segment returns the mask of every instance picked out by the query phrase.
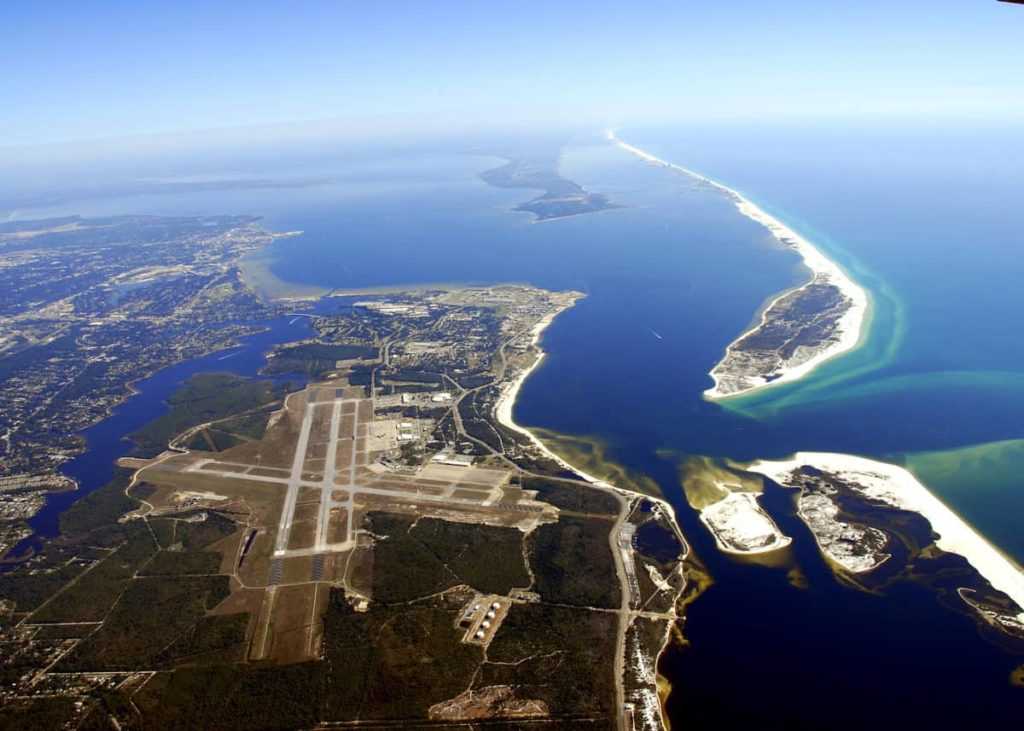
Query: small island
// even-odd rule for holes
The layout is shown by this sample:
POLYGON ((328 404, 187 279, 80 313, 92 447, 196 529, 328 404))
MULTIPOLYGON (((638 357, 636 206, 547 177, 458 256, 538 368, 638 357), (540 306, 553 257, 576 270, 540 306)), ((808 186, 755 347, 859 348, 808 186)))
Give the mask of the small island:
POLYGON ((797 454, 787 461, 756 461, 747 469, 765 476, 784 487, 799 489, 798 514, 812 531, 823 554, 835 567, 859 584, 870 589, 902 572, 918 577, 942 591, 955 592, 978 619, 1012 637, 1024 638, 1024 572, 935 496, 907 470, 895 465, 852 455, 810 452, 797 454), (883 577, 892 558, 900 565, 892 566, 883 577))
POLYGON ((720 465, 706 457, 691 457, 684 463, 682 487, 687 501, 714 538, 718 549, 725 553, 750 556, 774 552, 786 548, 792 541, 790 536, 785 535, 758 500, 763 491, 762 481, 720 465))
POLYGON ((496 187, 540 189, 546 191, 540 196, 517 206, 512 210, 532 213, 537 221, 546 221, 623 207, 611 202, 606 195, 589 192, 578 184, 559 175, 557 171, 557 160, 517 158, 509 161, 506 165, 481 173, 480 177, 487 183, 496 187))

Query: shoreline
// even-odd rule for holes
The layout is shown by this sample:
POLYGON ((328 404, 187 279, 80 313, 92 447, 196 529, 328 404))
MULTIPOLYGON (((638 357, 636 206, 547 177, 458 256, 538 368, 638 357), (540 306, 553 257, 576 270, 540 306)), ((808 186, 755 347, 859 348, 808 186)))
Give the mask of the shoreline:
MULTIPOLYGON (((816 545, 827 561, 836 564, 843 570, 853 574, 868 573, 878 568, 891 558, 891 554, 886 553, 878 560, 870 564, 864 565, 855 564, 849 556, 841 556, 823 543, 822 538, 814 527, 812 516, 805 509, 803 504, 805 496, 802 491, 797 496, 797 515, 809 528, 816 545)), ((830 499, 829 503, 832 507, 830 511, 834 510, 830 516, 830 520, 842 533, 848 531, 854 526, 838 519, 839 508, 837 504, 830 499)), ((869 526, 863 526, 864 532, 881 530, 869 526)))
POLYGON ((265 249, 244 256, 234 263, 242 282, 253 291, 263 301, 271 303, 284 303, 306 301, 314 301, 331 294, 331 289, 312 285, 305 285, 282 280, 271 272, 272 257, 265 249))
POLYGON ((707 400, 720 400, 737 397, 774 386, 799 380, 827 361, 857 348, 864 340, 869 319, 870 299, 866 291, 852 280, 840 266, 827 257, 809 241, 736 190, 689 169, 663 160, 618 138, 613 131, 607 131, 607 139, 624 150, 647 162, 681 172, 721 191, 734 203, 739 213, 766 228, 778 243, 796 252, 811 273, 811 278, 800 286, 788 289, 776 295, 762 308, 759 322, 735 338, 727 347, 723 357, 709 373, 715 385, 702 393, 707 400), (824 348, 802 363, 785 368, 780 376, 772 380, 727 393, 721 391, 718 369, 725 362, 737 343, 764 325, 769 311, 781 299, 821 281, 834 285, 852 305, 838 320, 839 340, 824 348))
POLYGON ((1021 611, 1015 618, 1024 623, 1024 571, 937 497, 907 469, 897 465, 857 456, 837 453, 799 452, 787 460, 757 460, 747 468, 786 486, 785 478, 798 468, 807 465, 862 486, 861 492, 871 498, 895 507, 920 514, 930 523, 934 533, 939 535, 934 544, 944 551, 962 556, 995 589, 1005 594, 1017 604, 1021 611))
MULTIPOLYGON (((529 375, 540 365, 546 354, 539 345, 542 334, 557 316, 575 304, 576 299, 571 304, 547 315, 535 324, 530 332, 532 347, 539 353, 532 364, 520 372, 513 381, 503 387, 494 409, 494 416, 500 424, 524 436, 544 455, 598 489, 612 490, 622 495, 638 497, 649 500, 663 510, 680 544, 685 550, 679 561, 680 568, 690 558, 692 550, 680 527, 673 507, 667 500, 619 487, 577 468, 551 450, 530 430, 516 423, 512 413, 518 394, 529 375)), ((659 712, 662 726, 668 717, 666 706, 668 692, 662 698, 660 679, 666 679, 658 670, 662 658, 672 640, 672 632, 667 630, 659 650, 651 659, 655 670, 659 712)), ((688 585, 684 575, 684 584, 677 597, 677 603, 688 585)), ((679 622, 678 613, 674 622, 679 622)))
POLYGON ((689 545, 678 526, 673 506, 664 498, 623 488, 583 471, 551 450, 546 444, 529 429, 515 422, 512 412, 522 386, 528 378, 544 359, 547 353, 539 347, 541 337, 557 316, 574 305, 577 299, 573 303, 543 317, 530 329, 531 345, 538 354, 532 364, 523 370, 511 381, 504 386, 494 407, 494 415, 499 424, 526 437, 542 454, 595 487, 614 490, 621 494, 649 499, 662 507, 669 515, 681 543, 687 547, 687 557, 689 553, 689 545))
POLYGON ((544 316, 530 330, 531 346, 539 353, 531 365, 520 372, 515 379, 504 386, 494 408, 495 417, 500 424, 524 436, 547 457, 566 469, 576 474, 585 481, 598 487, 620 489, 609 483, 585 472, 575 467, 552 451, 531 431, 515 422, 512 413, 518 395, 527 378, 544 360, 546 353, 539 346, 541 336, 559 314, 565 311, 566 307, 544 316))
POLYGON ((730 492, 728 496, 702 509, 695 509, 699 519, 715 540, 717 549, 723 553, 735 556, 756 556, 775 552, 787 548, 792 542, 792 538, 784 534, 772 518, 758 503, 756 494, 747 492, 730 492), (742 547, 730 545, 722 534, 729 529, 742 531, 743 527, 752 528, 767 528, 772 538, 772 543, 764 546, 742 547), (734 518, 716 522, 718 514, 730 506, 735 510, 734 518), (755 525, 760 522, 760 526, 755 525))

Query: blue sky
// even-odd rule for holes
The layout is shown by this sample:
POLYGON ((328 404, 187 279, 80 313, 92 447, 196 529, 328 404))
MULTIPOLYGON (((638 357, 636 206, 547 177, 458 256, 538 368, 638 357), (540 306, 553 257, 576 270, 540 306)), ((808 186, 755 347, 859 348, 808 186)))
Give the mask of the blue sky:
POLYGON ((6 0, 0 4, 0 145, 13 146, 329 119, 352 135, 429 133, 468 125, 565 123, 624 124, 677 121, 939 117, 1024 120, 1024 8, 988 0, 738 1, 728 2, 527 2, 422 0, 418 2, 218 2, 6 0))

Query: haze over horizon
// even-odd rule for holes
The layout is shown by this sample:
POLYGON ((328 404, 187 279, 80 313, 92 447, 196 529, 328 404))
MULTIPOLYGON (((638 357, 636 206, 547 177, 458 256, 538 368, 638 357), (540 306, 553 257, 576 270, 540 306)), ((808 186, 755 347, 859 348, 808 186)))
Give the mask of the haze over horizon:
POLYGON ((1008 124, 1024 119, 1024 98, 1019 93, 1021 8, 1002 3, 922 2, 835 5, 804 1, 768 5, 749 1, 720 5, 656 2, 634 8, 618 3, 505 4, 396 2, 379 5, 256 2, 246 6, 214 6, 189 0, 173 4, 48 3, 6 3, 0 12, 7 33, 0 54, 5 68, 18 70, 0 77, 0 93, 8 103, 0 125, 0 139, 10 157, 30 159, 72 156, 104 141, 128 139, 160 147, 207 141, 259 141, 331 133, 362 139, 460 133, 484 127, 531 127, 652 123, 821 123, 912 119, 923 124, 949 119, 1008 124))

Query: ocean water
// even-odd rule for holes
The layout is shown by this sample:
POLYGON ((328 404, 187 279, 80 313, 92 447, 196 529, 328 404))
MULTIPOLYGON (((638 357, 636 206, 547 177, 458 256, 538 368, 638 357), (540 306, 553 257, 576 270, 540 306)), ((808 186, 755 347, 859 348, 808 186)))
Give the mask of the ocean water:
MULTIPOLYGON (((814 434, 796 436, 800 443, 815 443, 824 450, 847 451, 922 464, 921 452, 971 454, 962 450, 1024 437, 1024 336, 1020 336, 1024 307, 1024 209, 1009 203, 1024 191, 1024 146, 1013 129, 925 130, 768 131, 737 136, 723 133, 686 135, 664 131, 637 132, 636 140, 669 159, 679 158, 743 191, 809 236, 870 289, 875 305, 875 321, 864 349, 819 370, 804 382, 740 401, 735 408, 779 432, 796 433, 795 421, 814 424, 814 434)), ((1024 478, 1024 460, 1020 451, 998 450, 989 456, 993 490, 983 472, 975 472, 978 490, 965 489, 961 475, 933 470, 919 474, 936 493, 1020 562, 1024 560, 1024 533, 1006 515, 1024 515, 1024 478)))
POLYGON ((1009 687, 1008 675, 1024 658, 984 638, 969 615, 943 606, 929 590, 907 581, 879 595, 861 593, 835 580, 781 489, 769 488, 764 504, 794 540, 790 565, 770 569, 724 558, 681 496, 677 464, 686 454, 745 460, 807 450, 849 452, 907 462, 939 495, 1010 555, 1024 561, 1024 538, 1015 516, 1024 515, 1023 450, 1004 446, 1024 436, 1024 339, 1017 332, 1024 299, 1020 212, 1010 206, 1024 188, 1018 156, 999 154, 988 138, 883 132, 715 131, 626 129, 622 139, 737 188, 804 234, 842 264, 873 295, 872 327, 863 347, 818 369, 810 378, 721 405, 703 401, 709 370, 769 297, 805 278, 798 260, 719 195, 587 135, 576 140, 562 153, 563 174, 627 207, 540 224, 509 209, 532 193, 488 187, 476 175, 498 160, 442 151, 349 168, 331 184, 278 191, 236 191, 72 203, 75 212, 256 213, 276 230, 302 229, 304 236, 277 241, 265 257, 276 277, 297 284, 342 289, 431 282, 525 282, 588 294, 544 333, 548 356, 525 384, 514 413, 519 423, 607 441, 611 458, 654 478, 676 507, 681 525, 716 583, 688 609, 685 633, 691 645, 667 652, 661 667, 675 688, 668 707, 674 724, 754 722, 777 728, 861 728, 873 719, 947 727, 955 722, 1017 719, 1024 710, 1024 691, 1009 687))

